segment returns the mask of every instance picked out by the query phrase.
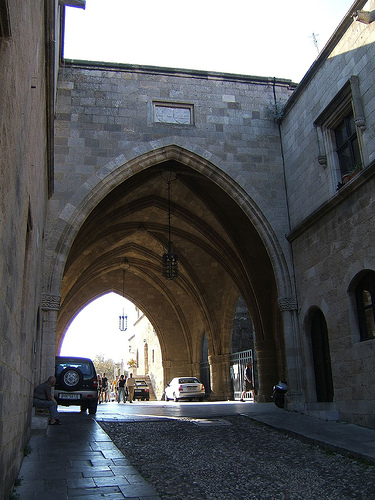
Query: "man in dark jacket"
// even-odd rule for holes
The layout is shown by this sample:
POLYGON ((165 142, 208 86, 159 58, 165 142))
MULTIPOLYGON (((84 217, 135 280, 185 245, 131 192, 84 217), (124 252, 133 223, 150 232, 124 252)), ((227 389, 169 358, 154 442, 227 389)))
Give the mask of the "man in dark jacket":
POLYGON ((61 420, 57 418, 58 416, 57 405, 55 401, 52 396, 52 387, 54 387, 56 383, 56 379, 54 376, 50 376, 47 381, 35 387, 33 397, 33 406, 37 408, 46 408, 49 410, 50 418, 49 425, 61 425, 61 420))

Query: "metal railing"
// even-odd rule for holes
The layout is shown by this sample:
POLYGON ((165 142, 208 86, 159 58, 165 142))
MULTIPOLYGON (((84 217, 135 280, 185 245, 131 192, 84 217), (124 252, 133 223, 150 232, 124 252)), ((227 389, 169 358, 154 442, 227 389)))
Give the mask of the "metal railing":
MULTIPOLYGON (((230 366, 232 386, 234 400, 240 400, 244 389, 244 384, 246 367, 249 362, 252 364, 252 379, 254 384, 254 372, 253 357, 253 353, 252 349, 240 352, 232 353, 230 359, 230 366)), ((251 399, 251 394, 247 392, 244 397, 244 399, 251 399)))
MULTIPOLYGON (((255 381, 254 374, 253 353, 252 349, 248 350, 230 354, 230 370, 232 389, 234 400, 240 400, 243 391, 246 367, 249 362, 252 364, 252 380, 255 381)), ((208 362, 201 362, 200 367, 200 381, 205 385, 206 395, 208 397, 211 391, 210 386, 210 367, 208 362)), ((251 394, 246 392, 244 399, 251 399, 251 394)))

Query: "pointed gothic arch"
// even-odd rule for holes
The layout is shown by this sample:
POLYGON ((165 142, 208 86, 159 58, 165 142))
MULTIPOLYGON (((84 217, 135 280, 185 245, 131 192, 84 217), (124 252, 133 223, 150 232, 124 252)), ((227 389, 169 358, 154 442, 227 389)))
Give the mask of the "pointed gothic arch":
MULTIPOLYGON (((48 243, 51 258, 45 280, 45 292, 54 296, 62 284, 62 298, 57 325, 57 342, 61 339, 62 331, 72 314, 86 301, 89 287, 91 298, 106 291, 116 291, 116 270, 121 264, 124 254, 131 255, 134 283, 138 282, 127 297, 145 311, 156 326, 156 331, 166 338, 160 339, 165 363, 174 371, 180 363, 182 371, 188 369, 196 372, 199 366, 198 351, 192 340, 192 332, 206 330, 211 359, 218 357, 226 367, 229 347, 223 340, 223 330, 228 329, 230 314, 228 309, 224 322, 217 312, 225 310, 224 303, 235 305, 239 293, 244 297, 259 335, 259 348, 271 352, 276 349, 274 334, 275 326, 280 324, 279 313, 272 303, 293 296, 287 255, 277 237, 277 223, 271 224, 255 202, 231 177, 212 162, 173 143, 159 149, 152 149, 127 161, 123 157, 113 161, 81 186, 61 211, 50 231, 48 243), (166 168, 176 170, 180 181, 177 194, 180 198, 173 205, 174 216, 180 221, 174 229, 175 236, 189 250, 181 255, 180 264, 183 270, 179 279, 179 290, 164 281, 158 274, 158 258, 165 239, 162 215, 166 210, 166 201, 161 189, 149 192, 160 180, 156 174, 166 168), (168 337, 160 327, 160 319, 140 294, 141 284, 151 286, 157 299, 168 309, 170 317, 175 319, 174 334, 168 337), (221 300, 212 292, 204 291, 210 281, 221 283, 227 295, 221 300), (172 352, 168 355, 166 345, 170 346, 172 342, 179 344, 177 360, 172 352), (115 231, 127 233, 127 242, 117 244, 115 231), (96 226, 103 227, 94 243, 90 238, 96 226), (79 280, 72 279, 85 265, 88 271, 79 280), (260 287, 264 285, 271 296, 261 299, 260 287), (121 218, 122 209, 128 214, 137 214, 138 218, 121 218), (262 271, 261 276, 250 258, 257 259, 262 271), (210 265, 216 268, 210 279, 207 271, 210 265), (134 193, 141 192, 147 186, 147 194, 137 197, 134 193), (193 253, 199 253, 201 261, 194 262, 193 253), (124 205, 125 190, 132 194, 124 205), (185 298, 185 304, 181 307, 180 292, 185 298), (85 257, 91 252, 90 263, 85 257), (105 253, 109 245, 112 252, 105 253), (198 314, 189 314, 192 309, 198 314), (91 247, 85 247, 89 240, 91 247)), ((267 361, 278 358, 275 354, 266 356, 267 361)), ((218 393, 226 392, 226 387, 219 387, 218 393)))

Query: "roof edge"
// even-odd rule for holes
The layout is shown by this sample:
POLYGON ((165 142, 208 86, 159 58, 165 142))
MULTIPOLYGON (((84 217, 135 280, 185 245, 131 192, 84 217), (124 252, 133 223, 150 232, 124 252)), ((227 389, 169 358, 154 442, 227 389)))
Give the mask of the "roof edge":
POLYGON ((318 71, 349 28, 353 21, 353 13, 358 10, 361 10, 368 0, 356 0, 352 5, 343 19, 331 36, 316 59, 310 67, 305 75, 297 86, 294 92, 289 99, 284 110, 284 116, 285 116, 298 98, 300 94, 310 82, 318 71))
POLYGON ((234 81, 264 84, 274 84, 283 85, 293 89, 297 87, 297 83, 292 82, 292 80, 279 78, 258 76, 200 70, 195 70, 179 68, 172 68, 156 66, 131 64, 123 63, 101 62, 71 59, 62 59, 62 65, 66 67, 77 67, 89 69, 100 69, 108 71, 118 71, 138 73, 159 74, 169 76, 198 78, 205 79, 229 80, 234 81))

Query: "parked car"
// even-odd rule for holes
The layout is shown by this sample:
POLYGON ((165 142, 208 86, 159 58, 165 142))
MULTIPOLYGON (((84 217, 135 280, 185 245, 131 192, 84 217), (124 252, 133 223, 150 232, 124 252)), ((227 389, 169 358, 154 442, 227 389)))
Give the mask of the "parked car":
POLYGON ((149 401, 149 388, 145 380, 137 380, 136 378, 135 382, 136 382, 134 394, 134 399, 143 400, 149 401))
POLYGON ((203 384, 195 377, 176 377, 166 386, 165 391, 165 401, 172 399, 176 402, 181 399, 187 399, 191 400, 197 398, 201 401, 203 401, 205 394, 205 388, 203 384))
POLYGON ((55 363, 55 371, 56 383, 54 393, 58 405, 69 406, 80 406, 81 411, 89 410, 89 414, 95 414, 97 410, 98 400, 98 386, 96 370, 91 359, 87 358, 56 356, 55 363))

